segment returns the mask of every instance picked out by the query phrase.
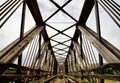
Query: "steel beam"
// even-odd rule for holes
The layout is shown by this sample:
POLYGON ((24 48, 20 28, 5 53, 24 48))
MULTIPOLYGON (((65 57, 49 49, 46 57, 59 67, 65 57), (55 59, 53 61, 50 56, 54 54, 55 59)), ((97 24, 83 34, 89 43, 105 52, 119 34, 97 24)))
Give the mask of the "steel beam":
POLYGON ((57 70, 58 64, 56 59, 54 57, 54 63, 53 67, 54 65, 53 70, 53 74, 56 75, 57 74, 57 70))
POLYGON ((68 63, 66 58, 65 63, 65 74, 69 73, 68 72, 68 63))
POLYGON ((81 55, 79 44, 77 42, 73 42, 74 48, 75 46, 76 51, 78 54, 78 56, 80 60, 81 64, 81 68, 84 69, 85 64, 84 64, 83 60, 84 62, 84 60, 81 55))
MULTIPOLYGON (((6 55, 7 55, 7 53, 19 43, 20 39, 21 38, 17 38, 16 40, 11 43, 2 50, 0 54, 0 59, 6 55)), ((32 28, 24 34, 24 38, 27 36, 34 30, 36 26, 32 28)))
POLYGON ((119 81, 120 81, 120 75, 84 75, 85 78, 96 78, 103 79, 114 80, 112 79, 119 81))
POLYGON ((36 68, 41 68, 42 58, 43 60, 44 54, 48 46, 48 43, 50 42, 45 42, 43 48, 41 48, 41 52, 39 57, 38 58, 38 67, 36 68))
POLYGON ((120 61, 115 55, 111 52, 101 43, 100 43, 98 39, 97 39, 83 27, 81 26, 78 27, 78 28, 81 32, 87 36, 87 37, 93 44, 102 56, 102 58, 103 56, 105 60, 109 63, 119 63, 120 61), (101 50, 101 48, 102 48, 102 49, 101 50))
MULTIPOLYGON (((120 61, 120 50, 119 50, 114 46, 106 40, 105 39, 101 37, 101 41, 103 45, 107 48, 118 58, 119 58, 120 61)), ((98 33, 96 33, 88 27, 86 26, 85 25, 85 29, 96 38, 98 39, 97 34, 98 33)))
POLYGON ((85 0, 81 13, 78 23, 78 25, 83 25, 84 26, 91 12, 94 5, 94 0, 85 0))
MULTIPOLYGON (((22 41, 24 37, 24 31, 25 23, 25 19, 26 7, 26 0, 24 0, 23 3, 22 13, 21 24, 20 37, 20 41, 22 41)), ((18 58, 18 65, 22 65, 22 52, 18 58)), ((19 75, 21 73, 21 69, 18 69, 17 72, 19 75)), ((22 82, 20 81, 22 80, 17 80, 18 83, 22 82)))
MULTIPOLYGON (((95 10, 96 22, 97 32, 97 36, 100 42, 101 42, 101 33, 100 24, 99 11, 98 4, 97 0, 94 0, 95 4, 95 10)), ((103 65, 103 58, 99 53, 99 64, 100 66, 103 65)), ((100 83, 104 83, 104 80, 102 79, 100 79, 100 83)), ((104 74, 103 71, 104 70, 101 70, 101 74, 104 74)))
POLYGON ((21 41, 12 49, 8 52, 10 53, 6 53, 8 54, 6 55, 1 59, 0 58, 0 63, 10 63, 14 61, 21 53, 29 43, 34 37, 35 36, 40 32, 42 31, 43 27, 44 26, 36 26, 36 29, 34 30, 27 36, 21 41))
POLYGON ((26 2, 28 6, 28 8, 29 8, 34 19, 37 25, 45 24, 43 22, 43 21, 39 8, 36 0, 26 0, 26 2))

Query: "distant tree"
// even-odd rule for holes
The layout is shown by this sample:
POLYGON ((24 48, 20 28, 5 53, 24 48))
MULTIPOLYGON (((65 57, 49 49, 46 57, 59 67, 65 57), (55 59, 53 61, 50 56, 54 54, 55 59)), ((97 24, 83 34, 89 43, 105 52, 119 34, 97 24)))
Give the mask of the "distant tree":
POLYGON ((106 68, 108 69, 104 69, 104 74, 114 74, 113 71, 113 69, 111 68, 106 68))

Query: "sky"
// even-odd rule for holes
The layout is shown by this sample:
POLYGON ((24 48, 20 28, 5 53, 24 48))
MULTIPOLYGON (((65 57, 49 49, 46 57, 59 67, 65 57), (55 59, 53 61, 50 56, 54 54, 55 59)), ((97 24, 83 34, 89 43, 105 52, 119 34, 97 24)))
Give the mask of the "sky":
MULTIPOLYGON (((20 7, 5 24, 0 30, 0 51, 5 47, 8 45, 17 38, 19 37, 20 31, 21 16, 22 8, 22 4, 20 7)), ((101 33, 102 37, 109 41, 116 47, 120 50, 120 29, 113 21, 103 9, 101 6, 99 6, 100 16, 101 29, 101 33)), ((61 31, 65 29, 67 27, 75 23, 75 21, 74 21, 61 11, 60 10, 57 14, 48 21, 47 20, 47 24, 51 25, 57 29, 61 31)), ((63 9, 71 15, 77 20, 78 20, 80 15, 81 11, 84 1, 85 0, 72 0, 68 5, 63 8, 63 9)), ((39 7, 44 21, 45 20, 51 15, 51 14, 55 12, 58 8, 48 0, 37 0, 39 7)), ((25 28, 25 32, 27 31, 34 26, 35 26, 35 23, 31 14, 30 13, 29 9, 27 7, 26 12, 25 28)), ((86 24, 88 26, 93 30, 96 32, 96 24, 94 7, 90 15, 86 24)), ((54 39, 55 39, 62 42, 70 38, 65 38, 67 37, 61 34, 60 35, 53 38, 54 39)), ((57 33, 57 32, 49 27, 46 27, 47 31, 50 36, 55 35, 53 34, 57 33), (53 32, 55 33, 50 33, 53 32)), ((69 31, 64 32, 72 37, 74 33, 75 29, 75 27, 73 27, 68 30, 69 31)), ((53 0, 56 1, 61 6, 68 0, 53 0)), ((6 0, 0 0, 0 4, 1 4, 6 0)), ((120 4, 120 1, 118 0, 114 0, 119 4, 120 4)), ((56 43, 52 41, 51 41, 53 46, 56 43)), ((62 46, 57 46, 60 48, 62 48, 62 46)), ((68 45, 70 45, 70 42, 68 42, 68 45)), ((54 48, 53 50, 55 50, 54 48)))

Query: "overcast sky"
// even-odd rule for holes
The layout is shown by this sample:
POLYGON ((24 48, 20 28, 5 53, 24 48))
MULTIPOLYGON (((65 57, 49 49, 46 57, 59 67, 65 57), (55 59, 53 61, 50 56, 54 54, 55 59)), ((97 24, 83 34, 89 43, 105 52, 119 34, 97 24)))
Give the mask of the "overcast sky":
MULTIPOLYGON (((0 28, 0 50, 1 50, 8 45, 14 40, 19 37, 20 29, 21 18, 22 4, 21 6, 12 16, 2 28, 1 30, 0 28)), ((103 37, 109 41, 115 46, 119 49, 120 49, 120 29, 107 14, 100 6, 100 21, 101 25, 102 37, 103 37)), ((62 30, 68 26, 75 23, 74 21, 61 11, 54 16, 54 17, 50 19, 47 23, 52 25, 58 29, 62 30), (61 22, 63 22, 68 22, 65 24, 61 22), (54 24, 52 22, 58 22, 54 24), (71 23, 71 24, 69 23, 70 21, 71 23)), ((39 5, 39 7, 44 21, 47 18, 58 9, 58 8, 53 5, 49 0, 37 0, 39 5)), ((68 5, 63 8, 71 15, 78 20, 80 15, 84 0, 72 0, 68 5)), ((32 17, 28 8, 26 10, 26 15, 25 28, 25 32, 35 25, 35 23, 32 17)), ((87 22, 86 25, 90 27, 95 31, 96 31, 95 14, 94 9, 93 7, 92 13, 91 13, 87 22)), ((54 0, 61 5, 68 0, 54 0)), ((73 29, 70 30, 70 32, 67 32, 68 35, 71 35, 73 33, 72 31, 76 29, 75 28, 74 26, 73 29)), ((0 4, 4 2, 6 0, 0 0, 0 4)), ((120 1, 118 0, 114 0, 119 4, 120 4, 120 1)), ((47 33, 50 35, 52 30, 47 33)))

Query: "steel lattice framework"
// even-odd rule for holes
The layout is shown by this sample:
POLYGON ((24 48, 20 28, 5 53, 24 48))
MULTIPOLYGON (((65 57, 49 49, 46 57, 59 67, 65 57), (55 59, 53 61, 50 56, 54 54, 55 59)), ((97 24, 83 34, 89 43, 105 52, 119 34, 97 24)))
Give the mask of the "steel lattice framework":
MULTIPOLYGON (((78 20, 75 18, 63 8, 73 1, 71 0, 66 1, 63 5, 61 5, 54 0, 48 0, 48 2, 52 3, 54 6, 58 8, 55 12, 50 15, 47 19, 43 20, 38 3, 36 0, 6 0, 5 2, 1 4, 0 9, 0 18, 1 22, 0 29, 2 29, 5 24, 18 8, 22 5, 22 11, 20 31, 20 36, 6 47, 2 50, 0 52, 0 82, 5 83, 10 82, 14 82, 18 83, 25 82, 23 83, 32 82, 38 80, 49 75, 51 76, 50 78, 45 80, 45 83, 47 83, 52 80, 60 74, 62 73, 66 74, 65 76, 68 77, 66 75, 72 76, 78 78, 87 82, 98 83, 104 83, 104 79, 116 80, 120 81, 120 50, 113 45, 108 41, 101 36, 101 31, 99 11, 99 7, 100 5, 111 18, 116 25, 120 28, 120 4, 113 0, 84 0, 84 3, 78 20), (61 29, 56 26, 51 25, 49 22, 50 19, 55 16, 58 12, 62 12, 64 14, 72 20, 72 22, 68 22, 70 25, 62 29, 61 29), (27 5, 33 18, 36 24, 35 26, 30 29, 26 32, 24 32, 25 28, 25 21, 26 7, 27 5), (97 30, 96 32, 94 31, 86 25, 86 23, 92 10, 94 6, 95 7, 96 25, 97 30), (105 74, 105 70, 111 70, 112 74, 107 75, 105 74), (67 34, 66 31, 69 32, 70 30, 71 29, 73 30, 73 34, 71 33, 72 35, 67 34), (53 30, 54 31, 53 35, 49 35, 52 33, 49 29, 53 30), (14 62, 17 58, 18 60, 17 64, 14 64, 14 62), (26 52, 25 54, 24 61, 23 59, 24 52, 26 52), (107 61, 104 64, 103 60, 107 61), (96 58, 99 57, 99 60, 96 58)), ((57 23, 56 21, 56 25, 60 26, 61 23, 57 23)), ((64 21, 62 24, 65 23, 64 21)), ((55 22, 52 23, 55 24, 55 22)))

